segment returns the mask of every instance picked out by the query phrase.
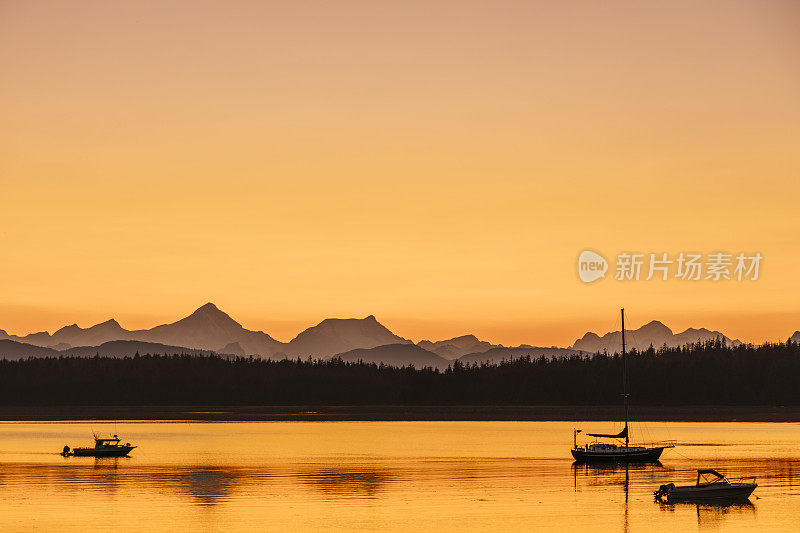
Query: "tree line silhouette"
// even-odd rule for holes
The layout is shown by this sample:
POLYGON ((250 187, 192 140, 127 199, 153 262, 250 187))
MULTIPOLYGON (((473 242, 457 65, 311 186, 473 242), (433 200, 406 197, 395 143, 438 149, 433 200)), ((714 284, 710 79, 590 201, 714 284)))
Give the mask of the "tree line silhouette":
MULTIPOLYGON (((124 358, 90 357, 29 358, 16 361, 0 360, 0 401, 4 405, 176 405, 207 404, 232 405, 613 405, 621 402, 622 381, 621 356, 599 353, 592 356, 555 359, 537 358, 533 349, 531 356, 495 364, 464 365, 456 361, 445 370, 400 368, 370 363, 350 363, 339 360, 264 360, 255 358, 184 355, 138 355, 124 358)), ((800 405, 800 345, 792 343, 726 347, 722 341, 714 340, 678 348, 634 350, 628 354, 629 389, 632 403, 640 405, 800 405)))

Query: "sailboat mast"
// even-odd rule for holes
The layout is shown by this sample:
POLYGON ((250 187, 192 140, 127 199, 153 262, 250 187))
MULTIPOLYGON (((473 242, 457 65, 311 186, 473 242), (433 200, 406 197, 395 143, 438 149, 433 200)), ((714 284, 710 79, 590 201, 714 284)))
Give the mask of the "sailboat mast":
POLYGON ((628 391, 627 368, 625 338, 624 307, 621 310, 621 322, 622 344, 623 379, 623 393, 624 405, 625 427, 625 446, 628 447, 629 443, 629 439, 628 422, 629 418, 628 407, 628 391))

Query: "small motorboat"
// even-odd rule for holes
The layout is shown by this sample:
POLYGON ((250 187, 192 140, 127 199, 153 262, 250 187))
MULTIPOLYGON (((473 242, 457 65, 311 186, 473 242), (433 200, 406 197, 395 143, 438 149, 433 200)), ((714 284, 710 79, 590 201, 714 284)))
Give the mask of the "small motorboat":
POLYGON ((744 477, 735 482, 731 482, 723 475, 712 469, 698 469, 697 474, 697 481, 695 485, 683 486, 677 486, 673 483, 662 485, 654 494, 658 501, 666 502, 724 501, 745 501, 758 486, 755 482, 755 477, 744 477))
POLYGON ((85 457, 89 456, 94 457, 120 457, 127 456, 132 449, 137 448, 129 443, 121 444, 119 438, 116 434, 109 438, 104 438, 100 437, 94 433, 95 447, 76 448, 70 449, 69 446, 64 446, 61 454, 66 457, 68 456, 85 457))

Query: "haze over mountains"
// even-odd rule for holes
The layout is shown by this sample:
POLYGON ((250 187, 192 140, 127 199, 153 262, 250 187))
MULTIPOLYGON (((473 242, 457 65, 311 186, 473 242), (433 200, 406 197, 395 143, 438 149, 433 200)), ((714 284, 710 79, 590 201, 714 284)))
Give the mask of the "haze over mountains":
MULTIPOLYGON (((735 346, 742 343, 738 340, 733 340, 718 331, 713 331, 703 328, 698 329, 690 328, 680 333, 676 334, 669 328, 659 321, 652 321, 635 330, 626 329, 626 347, 630 349, 645 350, 651 346, 659 348, 665 345, 669 347, 678 347, 688 344, 721 338, 728 346, 735 346)), ((614 331, 606 334, 601 337, 592 332, 588 332, 574 343, 573 348, 593 353, 602 352, 614 353, 621 350, 621 331, 614 331)))
POLYGON ((394 366, 406 366, 413 365, 417 368, 431 367, 443 370, 453 362, 412 343, 381 345, 370 349, 356 349, 335 355, 344 361, 351 362, 365 361, 394 366))
POLYGON ((39 346, 67 349, 74 346, 96 346, 112 340, 136 340, 197 349, 218 351, 230 344, 237 343, 246 354, 272 355, 282 349, 283 344, 263 332, 247 330, 211 302, 199 308, 190 315, 170 324, 160 325, 148 330, 126 330, 114 319, 84 329, 75 324, 59 329, 52 336, 45 332, 36 333, 22 337, 10 335, 0 329, 0 337, 39 346))
POLYGON ((446 359, 456 359, 465 355, 470 354, 484 352, 491 349, 500 347, 500 345, 495 345, 485 341, 481 341, 475 336, 470 334, 461 336, 446 340, 434 342, 423 340, 418 343, 418 346, 435 353, 446 359))
POLYGON ((106 342, 96 346, 82 346, 59 350, 54 348, 33 345, 7 339, 1 339, 0 344, 0 358, 17 359, 32 357, 56 357, 63 356, 92 357, 96 355, 107 357, 118 357, 131 356, 137 353, 164 354, 210 355, 218 352, 212 351, 138 341, 119 340, 106 342))
POLYGON ((371 315, 363 319, 325 319, 319 324, 303 331, 288 343, 283 350, 288 355, 301 357, 305 356, 326 357, 360 348, 373 348, 379 346, 397 344, 413 344, 411 340, 397 336, 377 321, 375 317, 371 315))
MULTIPOLYGON (((417 343, 397 335, 384 326, 372 315, 362 319, 327 319, 305 330, 287 343, 281 342, 262 331, 248 330, 212 303, 207 303, 186 317, 175 322, 141 330, 125 330, 114 318, 85 329, 75 324, 61 328, 52 334, 39 332, 23 336, 10 335, 0 329, 0 356, 11 359, 62 355, 91 356, 96 354, 110 356, 131 356, 137 353, 182 353, 196 355, 215 353, 226 355, 278 358, 328 358, 336 356, 348 361, 365 361, 399 366, 409 365, 445 368, 455 360, 465 363, 497 362, 526 356, 551 358, 602 352, 614 353, 620 350, 621 336, 619 331, 606 333, 602 337, 589 331, 570 348, 525 346, 508 347, 483 341, 470 334, 439 341, 424 340, 417 343)), ((635 330, 626 330, 627 347, 642 350, 664 346, 672 347, 718 338, 733 346, 741 344, 717 331, 691 328, 677 334, 660 322, 653 321, 635 330)), ((795 342, 800 342, 800 331, 791 336, 795 342)))

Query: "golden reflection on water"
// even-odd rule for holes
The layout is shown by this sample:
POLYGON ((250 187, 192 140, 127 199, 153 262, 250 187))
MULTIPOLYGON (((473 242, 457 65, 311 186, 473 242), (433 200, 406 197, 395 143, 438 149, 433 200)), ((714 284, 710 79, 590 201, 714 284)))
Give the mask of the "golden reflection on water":
POLYGON ((309 484, 324 493, 329 493, 332 497, 347 496, 367 498, 375 498, 380 490, 391 480, 389 472, 368 471, 348 469, 338 469, 329 467, 323 469, 307 472, 298 473, 298 478, 302 481, 309 484))
POLYGON ((557 422, 276 422, 257 423, 122 423, 116 428, 122 438, 140 446, 127 458, 98 459, 58 456, 63 444, 80 445, 91 439, 91 430, 114 431, 98 423, 0 423, 0 530, 86 531, 97 530, 144 531, 186 529, 215 530, 474 530, 643 531, 749 530, 795 531, 800 507, 800 459, 800 424, 722 424, 654 423, 649 430, 660 438, 678 439, 682 444, 653 465, 574 465, 569 456, 573 424, 557 422), (693 483, 694 468, 714 467, 732 477, 757 475, 759 486, 750 503, 727 505, 657 504, 651 494, 662 482, 693 483))
POLYGON ((715 529, 721 526, 726 518, 736 519, 737 515, 741 518, 754 518, 756 511, 755 505, 749 501, 744 502, 716 503, 705 503, 701 504, 693 503, 677 503, 671 504, 659 503, 659 507, 662 511, 669 512, 686 509, 690 510, 696 510, 697 516, 697 524, 700 529, 715 529))

